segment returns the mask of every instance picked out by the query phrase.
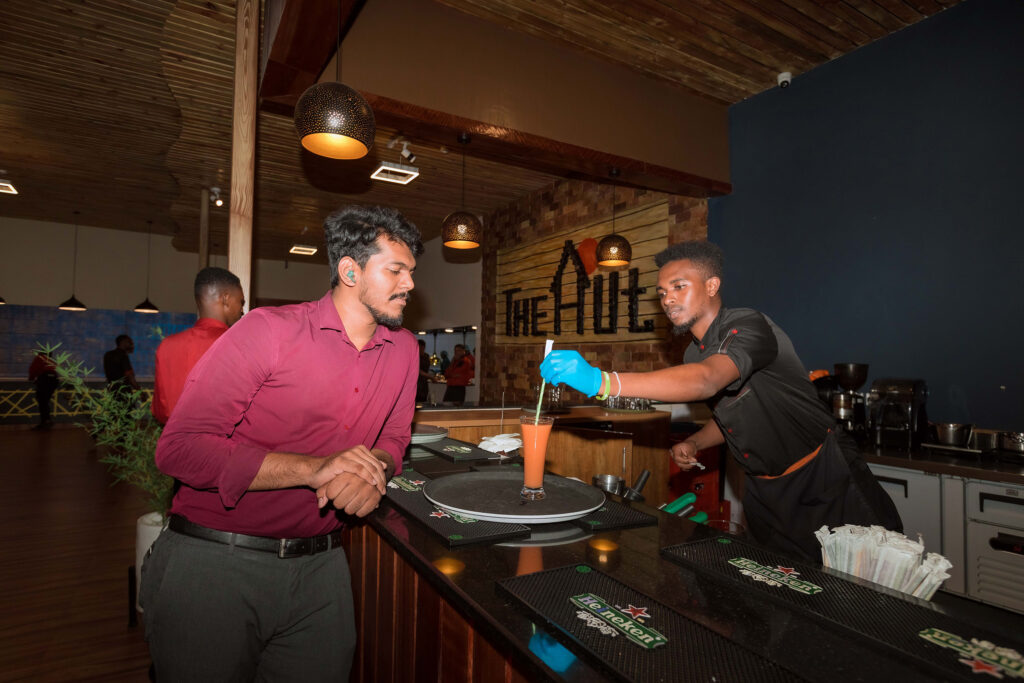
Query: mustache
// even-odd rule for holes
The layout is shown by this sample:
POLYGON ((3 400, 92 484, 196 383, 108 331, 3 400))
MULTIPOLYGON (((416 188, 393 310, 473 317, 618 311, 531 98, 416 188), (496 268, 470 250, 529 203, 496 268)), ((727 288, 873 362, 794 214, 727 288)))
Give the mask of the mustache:
POLYGON ((392 295, 389 299, 389 301, 399 299, 406 301, 410 300, 409 299, 409 293, 400 293, 392 295))

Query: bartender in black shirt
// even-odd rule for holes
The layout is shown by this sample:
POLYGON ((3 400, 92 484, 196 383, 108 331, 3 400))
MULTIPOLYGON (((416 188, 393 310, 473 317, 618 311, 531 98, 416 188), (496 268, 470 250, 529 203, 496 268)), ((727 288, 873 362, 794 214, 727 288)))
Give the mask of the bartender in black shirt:
POLYGON ((709 242, 684 242, 669 247, 657 255, 659 299, 677 334, 692 333, 693 341, 684 354, 684 364, 646 373, 608 373, 588 364, 577 351, 552 351, 541 364, 541 375, 551 384, 565 383, 590 396, 632 396, 672 402, 706 401, 714 416, 702 429, 671 449, 671 457, 683 471, 694 467, 698 451, 725 443, 747 475, 743 504, 749 530, 758 543, 792 554, 820 560, 820 547, 813 533, 823 525, 876 525, 902 532, 902 523, 891 499, 875 480, 853 441, 835 426, 835 420, 820 401, 788 336, 764 314, 753 310, 724 308, 720 297, 722 252, 709 242))

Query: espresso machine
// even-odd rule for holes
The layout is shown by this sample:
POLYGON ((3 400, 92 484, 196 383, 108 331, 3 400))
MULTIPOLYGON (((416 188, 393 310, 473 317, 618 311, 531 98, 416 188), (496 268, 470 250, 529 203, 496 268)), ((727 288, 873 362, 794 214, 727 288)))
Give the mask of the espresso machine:
POLYGON ((859 392, 867 378, 869 365, 862 363, 835 363, 834 368, 834 374, 839 390, 833 392, 831 398, 833 415, 839 425, 859 442, 867 440, 867 416, 865 395, 859 392))
POLYGON ((874 380, 868 395, 868 406, 870 417, 870 426, 876 448, 896 448, 910 450, 918 448, 927 435, 928 422, 926 412, 927 386, 923 379, 887 378, 874 380))

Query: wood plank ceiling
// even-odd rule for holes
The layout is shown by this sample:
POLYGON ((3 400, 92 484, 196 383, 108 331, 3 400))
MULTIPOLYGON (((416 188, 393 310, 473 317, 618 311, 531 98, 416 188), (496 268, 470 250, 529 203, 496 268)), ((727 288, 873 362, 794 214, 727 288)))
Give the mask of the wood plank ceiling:
MULTIPOLYGON (((196 251, 201 188, 230 188, 230 152, 234 46, 234 3, 221 0, 4 0, 0 5, 0 168, 21 194, 0 197, 0 215, 143 232, 152 220, 154 233, 173 235, 177 249, 196 251)), ((953 5, 959 0, 565 0, 437 0, 457 10, 582 51, 718 103, 731 104, 774 86, 777 72, 788 69, 796 75, 953 5)), ((371 157, 355 162, 333 162, 301 151, 290 119, 265 109, 259 114, 254 250, 259 258, 282 259, 293 241, 319 242, 322 217, 347 201, 398 206, 429 238, 437 235, 442 218, 460 205, 461 156, 458 149, 444 149, 424 131, 419 139, 402 127, 423 175, 407 187, 370 181, 369 174, 381 159, 399 161, 399 146, 387 147, 397 131, 384 116, 371 157)), ((553 167, 549 159, 500 159, 500 151, 472 156, 467 161, 466 208, 484 216, 525 194, 575 174, 574 169, 553 167)), ((211 252, 226 253, 227 205, 211 209, 211 252)))

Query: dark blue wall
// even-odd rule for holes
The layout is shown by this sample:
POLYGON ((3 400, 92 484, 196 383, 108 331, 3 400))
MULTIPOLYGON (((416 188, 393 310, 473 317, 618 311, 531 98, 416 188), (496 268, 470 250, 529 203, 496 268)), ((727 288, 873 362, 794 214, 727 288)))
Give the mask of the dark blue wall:
POLYGON ((7 305, 0 307, 0 377, 26 378, 37 344, 61 344, 60 350, 67 351, 94 371, 90 376, 103 378, 103 354, 115 347, 115 338, 122 333, 132 337, 135 347, 131 360, 136 377, 153 377, 156 348, 163 337, 190 327, 196 320, 196 314, 178 313, 144 314, 127 311, 92 309, 82 312, 61 311, 54 307, 7 305))
POLYGON ((710 202, 709 238, 723 247, 727 258, 723 291, 727 305, 752 307, 766 312, 790 334, 807 368, 831 368, 834 362, 868 362, 871 377, 920 377, 930 385, 929 416, 936 421, 974 421, 981 427, 1024 430, 1024 57, 1024 0, 967 0, 958 6, 796 78, 788 89, 775 88, 729 108, 733 194, 710 202))

